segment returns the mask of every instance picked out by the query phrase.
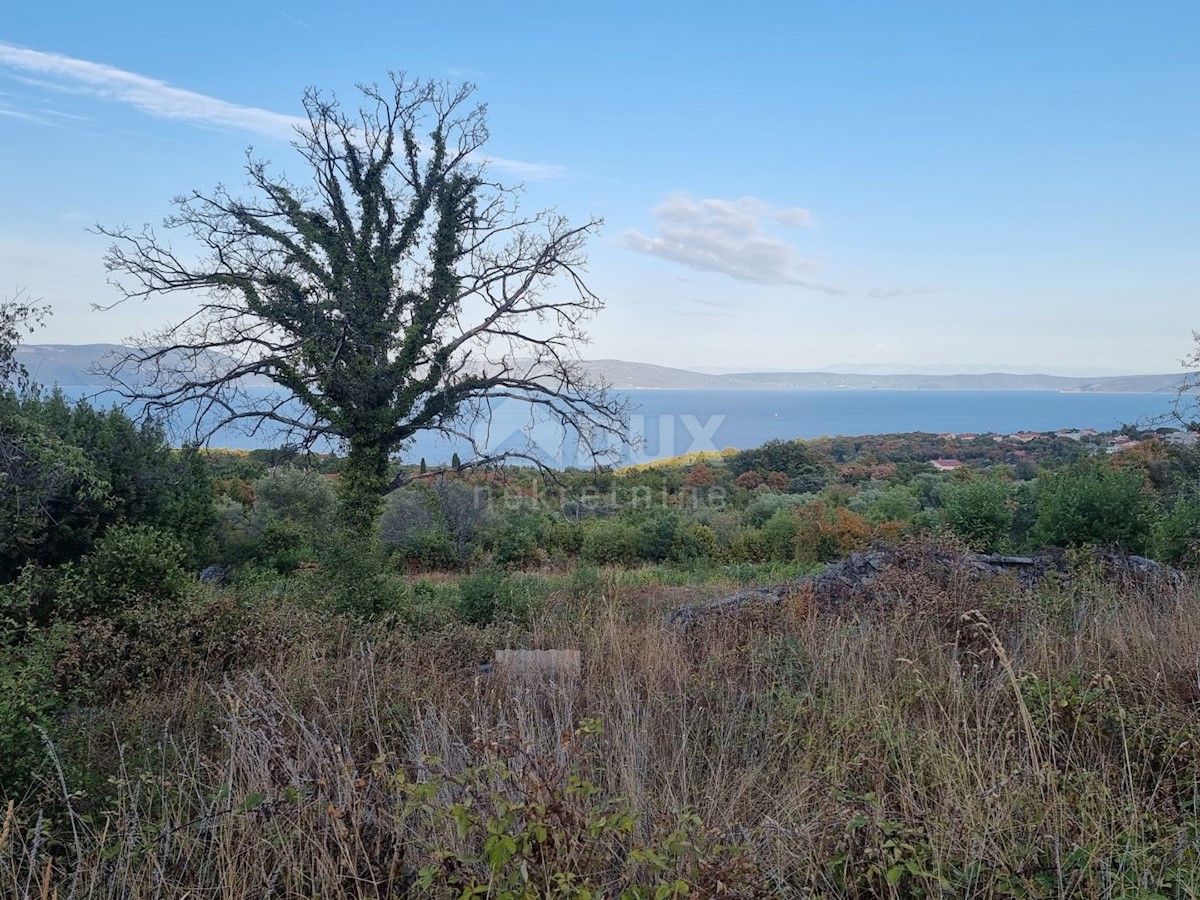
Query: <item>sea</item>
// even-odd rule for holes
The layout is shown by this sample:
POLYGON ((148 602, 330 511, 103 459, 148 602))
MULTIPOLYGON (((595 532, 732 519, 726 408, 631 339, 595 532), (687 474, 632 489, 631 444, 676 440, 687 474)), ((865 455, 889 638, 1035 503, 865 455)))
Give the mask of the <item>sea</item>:
MULTIPOLYGON (((1173 394, 1085 393, 1033 391, 843 390, 640 390, 628 392, 632 445, 610 445, 609 463, 637 463, 697 451, 752 448, 771 440, 914 432, 995 433, 1091 428, 1107 432, 1128 425, 1151 427, 1166 424, 1177 399, 1173 394)), ((467 460, 474 452, 472 444, 492 452, 505 449, 527 451, 552 466, 587 465, 590 460, 575 437, 532 415, 529 406, 513 399, 495 404, 487 418, 468 425, 470 440, 421 435, 402 451, 403 460, 414 463, 423 458, 431 465, 449 461, 454 453, 467 460)), ((228 430, 215 434, 210 446, 246 450, 277 447, 284 441, 279 434, 266 429, 254 434, 228 430)), ((106 405, 106 395, 92 393, 92 405, 106 405)), ((182 421, 169 425, 170 434, 183 435, 182 421)), ((88 389, 66 389, 69 397, 85 396, 88 389)))

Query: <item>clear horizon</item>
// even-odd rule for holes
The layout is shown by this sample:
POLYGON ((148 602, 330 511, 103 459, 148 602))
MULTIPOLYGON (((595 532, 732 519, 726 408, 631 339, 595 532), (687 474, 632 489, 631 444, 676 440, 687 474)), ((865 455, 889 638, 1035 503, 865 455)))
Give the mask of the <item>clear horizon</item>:
POLYGON ((529 207, 556 206, 576 221, 601 214, 607 227, 590 246, 590 284, 608 303, 581 354, 702 371, 696 362, 744 371, 828 369, 849 360, 903 370, 938 360, 998 360, 1003 368, 1102 375, 1174 372, 1193 348, 1192 329, 1200 327, 1194 247, 1200 234, 1200 184, 1193 172, 1200 141, 1200 6, 1177 1, 1146 5, 1019 2, 986 8, 936 1, 860 10, 812 4, 695 16, 674 5, 462 4, 451 21, 438 9, 365 5, 369 21, 317 0, 178 8, 131 1, 114 10, 72 0, 52 8, 28 5, 8 11, 0 33, 0 133, 10 158, 0 178, 9 213, 0 223, 1 297, 23 287, 55 308, 47 328, 29 340, 45 343, 117 342, 187 313, 181 300, 94 312, 90 304, 114 301, 100 262, 106 242, 84 230, 89 223, 159 223, 175 194, 237 183, 247 144, 286 172, 300 172, 287 140, 308 84, 353 100, 353 85, 402 68, 414 76, 474 82, 490 113, 492 170, 501 179, 527 182, 529 207))

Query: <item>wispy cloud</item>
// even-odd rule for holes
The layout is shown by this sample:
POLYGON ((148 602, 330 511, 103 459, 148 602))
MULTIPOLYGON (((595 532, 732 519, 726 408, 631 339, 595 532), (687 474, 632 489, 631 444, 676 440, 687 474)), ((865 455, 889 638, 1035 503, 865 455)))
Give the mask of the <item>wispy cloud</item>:
POLYGON ((94 117, 85 116, 44 107, 38 109, 39 113, 52 116, 60 119, 64 119, 77 122, 95 122, 94 117))
POLYGON ((13 118, 45 124, 50 124, 48 121, 34 114, 25 111, 9 108, 4 106, 0 106, 0 117, 13 118))
POLYGON ((526 179, 530 181, 546 182, 559 180, 568 174, 566 167, 552 164, 534 163, 487 155, 486 160, 489 167, 509 173, 518 178, 526 179))
MULTIPOLYGON (((20 74, 13 76, 21 82, 41 88, 94 97, 131 106, 152 117, 235 129, 273 138, 292 139, 296 128, 309 124, 305 118, 237 104, 175 86, 163 81, 107 65, 0 41, 0 65, 20 74)), ((489 156, 488 163, 494 168, 531 181, 552 181, 566 175, 565 167, 489 156)), ((29 112, 0 108, 0 114, 50 124, 49 120, 29 112)), ((76 118, 70 115, 44 110, 53 115, 76 118)))
POLYGON ((936 288, 924 286, 916 287, 878 288, 867 290, 867 296, 873 299, 890 299, 924 295, 936 293, 936 288))
POLYGON ((631 250, 649 254, 699 270, 718 272, 739 280, 759 284, 796 286, 831 294, 843 294, 841 289, 811 281, 799 274, 816 266, 802 258, 794 245, 766 231, 766 224, 787 227, 806 227, 812 224, 811 212, 801 208, 777 208, 757 198, 747 197, 735 200, 695 199, 685 194, 673 194, 652 211, 658 225, 658 236, 650 236, 631 230, 621 236, 621 243, 631 250))
POLYGON ((170 85, 166 82, 103 64, 0 42, 0 65, 49 81, 56 88, 129 105, 153 117, 234 128, 270 137, 290 137, 302 119, 254 107, 243 106, 170 85))

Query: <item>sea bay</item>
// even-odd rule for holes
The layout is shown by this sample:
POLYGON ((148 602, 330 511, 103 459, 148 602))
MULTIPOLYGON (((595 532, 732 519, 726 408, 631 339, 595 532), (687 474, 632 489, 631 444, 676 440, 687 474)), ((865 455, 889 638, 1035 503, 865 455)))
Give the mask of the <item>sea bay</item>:
MULTIPOLYGON (((637 390, 623 395, 630 403, 630 426, 637 445, 616 450, 619 463, 639 462, 700 450, 755 447, 769 440, 913 432, 1000 433, 1092 427, 1107 432, 1129 424, 1144 428, 1173 424, 1169 417, 1177 399, 1171 394, 1053 392, 1047 391, 830 390, 637 390)), ((495 404, 486 420, 476 421, 468 430, 479 446, 492 450, 535 445, 543 460, 562 467, 586 462, 577 445, 550 423, 533 418, 527 405, 511 400, 495 404)), ((472 449, 466 441, 428 433, 414 439, 401 455, 405 461, 445 462, 455 453, 467 459, 472 449)), ((226 428, 212 437, 211 446, 237 449, 278 447, 285 437, 267 428, 253 434, 226 428)), ((112 395, 76 388, 64 389, 72 399, 87 396, 100 407, 112 403, 112 395)), ((186 408, 168 430, 179 440, 186 434, 189 412, 186 408)))

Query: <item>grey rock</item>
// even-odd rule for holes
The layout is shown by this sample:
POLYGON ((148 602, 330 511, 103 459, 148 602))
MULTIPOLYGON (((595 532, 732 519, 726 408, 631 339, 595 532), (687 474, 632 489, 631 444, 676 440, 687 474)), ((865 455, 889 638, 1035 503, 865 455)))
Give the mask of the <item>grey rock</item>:
POLYGON ((200 582, 205 584, 224 585, 228 583, 232 571, 232 567, 224 565, 209 565, 202 570, 199 576, 200 582))
MULTIPOLYGON (((1034 555, 1023 556, 959 553, 938 547, 900 546, 857 552, 817 573, 782 584, 751 589, 701 604, 683 607, 667 613, 663 621, 664 626, 685 630, 710 617, 735 614, 747 606, 777 605, 786 598, 802 592, 811 592, 819 612, 838 613, 876 605, 882 600, 872 595, 871 588, 883 573, 897 569, 930 573, 945 579, 960 577, 976 580, 995 577, 1013 579, 1017 589, 1031 590, 1044 582, 1055 580, 1062 584, 1069 583, 1073 577, 1067 554, 1060 549, 1049 549, 1034 555)), ((1178 586, 1184 582, 1184 573, 1143 557, 1123 554, 1115 549, 1095 550, 1095 562, 1107 581, 1128 585, 1178 586)))

